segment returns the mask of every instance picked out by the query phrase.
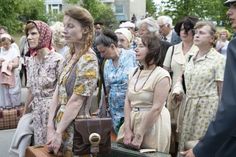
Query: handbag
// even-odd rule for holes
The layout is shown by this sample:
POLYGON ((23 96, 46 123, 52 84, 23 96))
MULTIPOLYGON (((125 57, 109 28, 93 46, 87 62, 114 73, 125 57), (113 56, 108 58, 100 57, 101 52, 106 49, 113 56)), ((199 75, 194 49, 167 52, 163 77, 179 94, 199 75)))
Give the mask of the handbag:
POLYGON ((111 152, 111 139, 112 121, 111 117, 110 117, 106 91, 104 81, 103 74, 101 70, 100 69, 100 73, 104 90, 105 96, 105 103, 101 105, 105 109, 103 114, 99 114, 100 116, 93 117, 87 118, 83 118, 77 117, 74 122, 74 130, 73 147, 73 151, 74 155, 78 155, 93 154, 95 155, 100 154, 107 154, 111 152))
POLYGON ((10 108, 0 108, 0 130, 7 129, 11 129, 16 128, 19 121, 22 115, 24 110, 24 106, 22 104, 21 106, 10 108))

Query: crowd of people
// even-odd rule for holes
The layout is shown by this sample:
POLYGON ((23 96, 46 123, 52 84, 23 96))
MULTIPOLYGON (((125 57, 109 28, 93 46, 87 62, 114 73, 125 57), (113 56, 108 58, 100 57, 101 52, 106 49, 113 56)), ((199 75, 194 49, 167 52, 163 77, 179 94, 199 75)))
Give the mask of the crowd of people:
MULTIPOLYGON (((91 116, 90 109, 91 105, 86 103, 89 97, 93 97, 98 89, 98 104, 94 104, 99 108, 107 96, 113 128, 112 133, 115 137, 116 141, 132 149, 154 149, 161 152, 169 153, 174 157, 182 155, 188 157, 214 156, 218 153, 205 149, 212 147, 216 150, 225 142, 222 137, 230 139, 230 134, 235 129, 232 125, 234 120, 233 113, 236 101, 234 96, 235 86, 233 67, 235 63, 235 39, 231 40, 229 31, 225 29, 216 30, 216 26, 210 21, 200 21, 198 17, 190 16, 183 17, 174 26, 170 16, 160 16, 156 19, 149 17, 136 21, 128 21, 120 24, 119 28, 112 30, 107 29, 102 22, 95 21, 87 10, 78 6, 70 6, 64 13, 63 21, 54 23, 51 27, 43 21, 33 20, 27 21, 24 28, 25 34, 21 39, 18 47, 13 38, 8 32, 6 27, 0 26, 0 108, 20 106, 21 86, 25 86, 28 90, 27 99, 24 105, 24 116, 29 115, 32 125, 32 138, 28 139, 21 138, 18 142, 24 144, 23 150, 18 150, 18 154, 24 154, 26 147, 30 145, 47 145, 48 151, 55 154, 59 153, 66 157, 73 157, 73 146, 74 120, 77 116, 87 118, 91 116), (99 84, 103 78, 104 87, 99 84), (224 119, 228 120, 227 124, 223 124, 224 119), (21 81, 24 75, 25 82, 21 81), (220 128, 225 125, 226 129, 220 128), (24 140, 28 141, 26 146, 24 140), (232 115, 224 115, 228 113, 232 115)), ((236 18, 236 0, 229 0, 224 3, 230 8, 227 13, 232 19, 236 18)), ((233 29, 235 29, 235 21, 231 20, 233 29)), ((225 152, 219 151, 219 155, 225 152)))

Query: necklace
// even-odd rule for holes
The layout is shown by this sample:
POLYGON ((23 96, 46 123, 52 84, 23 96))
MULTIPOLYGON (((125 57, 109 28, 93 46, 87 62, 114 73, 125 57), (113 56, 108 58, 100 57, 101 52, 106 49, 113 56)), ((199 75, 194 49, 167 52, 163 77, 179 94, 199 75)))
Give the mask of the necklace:
POLYGON ((138 82, 138 80, 140 76, 142 70, 140 70, 135 83, 134 86, 134 91, 137 92, 138 92, 143 88, 147 81, 150 77, 153 72, 156 68, 157 66, 150 72, 150 73, 147 78, 144 82, 140 89, 138 90, 137 91, 136 86, 138 82))

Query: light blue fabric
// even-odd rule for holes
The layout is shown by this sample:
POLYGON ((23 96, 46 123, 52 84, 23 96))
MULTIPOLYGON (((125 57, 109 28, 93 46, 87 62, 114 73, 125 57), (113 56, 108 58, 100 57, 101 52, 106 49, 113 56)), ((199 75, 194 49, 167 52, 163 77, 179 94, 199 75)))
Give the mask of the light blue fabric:
POLYGON ((128 76, 129 74, 137 65, 135 53, 133 50, 129 50, 121 49, 122 50, 119 58, 118 65, 116 68, 113 64, 112 59, 108 59, 105 64, 104 69, 104 78, 105 80, 106 88, 109 92, 108 99, 111 115, 113 122, 113 126, 116 133, 118 132, 120 124, 120 119, 124 117, 124 103, 126 92, 128 85, 128 76))

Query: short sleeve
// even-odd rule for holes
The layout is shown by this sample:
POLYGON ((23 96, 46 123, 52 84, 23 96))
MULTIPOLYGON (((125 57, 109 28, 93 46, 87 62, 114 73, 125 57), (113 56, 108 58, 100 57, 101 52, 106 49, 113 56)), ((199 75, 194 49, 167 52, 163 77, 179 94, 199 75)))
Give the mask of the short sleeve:
POLYGON ((98 63, 97 58, 95 55, 95 54, 88 53, 88 54, 83 55, 78 62, 76 66, 76 78, 74 87, 73 92, 75 94, 83 96, 91 96, 97 86, 98 76, 99 78, 98 67, 98 63))
POLYGON ((164 60, 163 66, 170 68, 171 68, 171 59, 173 46, 169 47, 164 60))
POLYGON ((214 65, 216 65, 215 68, 215 80, 218 81, 223 81, 224 79, 224 74, 225 66, 226 58, 224 56, 220 55, 217 59, 218 59, 217 62, 218 63, 214 65))

